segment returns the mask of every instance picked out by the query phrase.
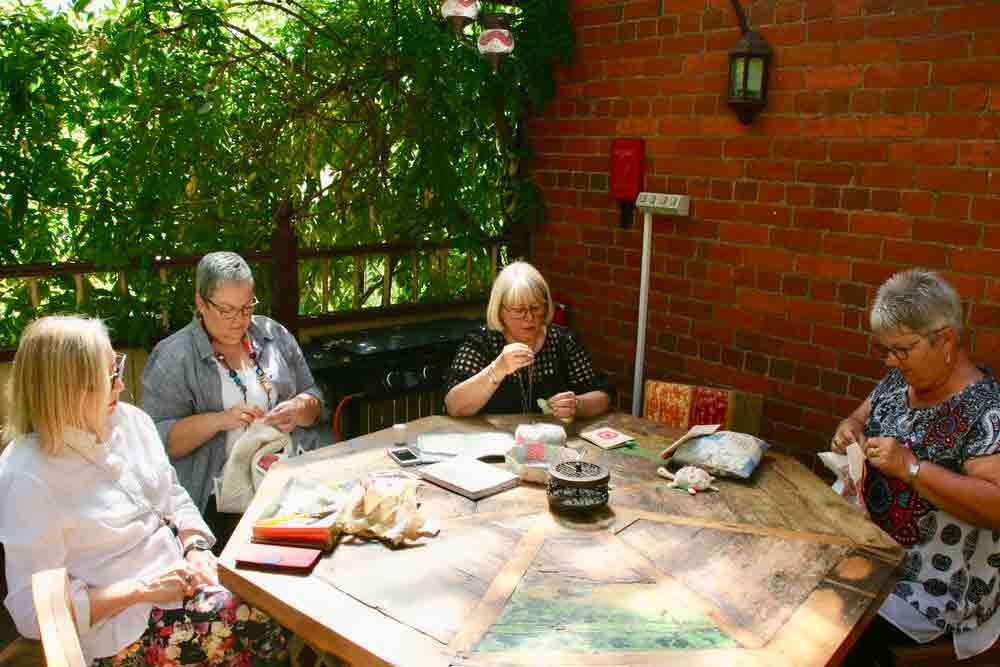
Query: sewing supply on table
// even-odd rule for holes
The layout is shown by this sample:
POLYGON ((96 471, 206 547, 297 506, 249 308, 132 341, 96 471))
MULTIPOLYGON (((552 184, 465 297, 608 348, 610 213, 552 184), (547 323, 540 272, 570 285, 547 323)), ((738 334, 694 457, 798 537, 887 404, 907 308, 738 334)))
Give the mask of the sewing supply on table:
POLYGON ((550 509, 555 512, 572 513, 585 513, 605 507, 609 499, 609 487, 610 473, 604 466, 584 461, 564 461, 549 469, 547 496, 550 509))
POLYGON ((711 484, 715 481, 710 474, 701 469, 694 466, 686 466, 681 468, 675 473, 671 473, 664 467, 657 468, 657 474, 662 477, 669 480, 668 488, 676 488, 682 490, 686 490, 689 494, 694 495, 699 491, 705 491, 707 490, 718 491, 719 489, 711 484))

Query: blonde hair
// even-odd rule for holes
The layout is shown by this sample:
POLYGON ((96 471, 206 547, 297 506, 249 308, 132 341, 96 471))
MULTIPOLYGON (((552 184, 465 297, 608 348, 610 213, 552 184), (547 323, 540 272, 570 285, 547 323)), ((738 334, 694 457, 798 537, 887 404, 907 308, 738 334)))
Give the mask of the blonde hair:
POLYGON ((506 266, 496 278, 492 288, 486 315, 488 329, 500 331, 504 328, 499 314, 502 307, 512 302, 521 302, 527 297, 541 298, 546 304, 545 325, 552 323, 554 308, 548 284, 537 269, 527 262, 517 261, 506 266))
POLYGON ((63 449, 66 429, 72 427, 87 430, 93 422, 94 412, 110 400, 111 346, 106 326, 99 320, 75 316, 48 316, 34 321, 23 332, 14 359, 9 388, 10 412, 4 434, 8 440, 35 432, 39 434, 42 451, 56 455, 63 449))

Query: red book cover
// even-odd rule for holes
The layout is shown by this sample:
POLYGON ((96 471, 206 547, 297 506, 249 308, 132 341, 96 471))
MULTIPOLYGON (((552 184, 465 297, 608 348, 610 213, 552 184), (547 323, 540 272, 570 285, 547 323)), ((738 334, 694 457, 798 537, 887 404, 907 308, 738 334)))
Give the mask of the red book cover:
POLYGON ((280 545, 255 543, 248 543, 241 546, 236 555, 235 562, 238 567, 244 567, 273 570, 282 570, 307 573, 314 567, 322 552, 320 549, 313 549, 280 545))

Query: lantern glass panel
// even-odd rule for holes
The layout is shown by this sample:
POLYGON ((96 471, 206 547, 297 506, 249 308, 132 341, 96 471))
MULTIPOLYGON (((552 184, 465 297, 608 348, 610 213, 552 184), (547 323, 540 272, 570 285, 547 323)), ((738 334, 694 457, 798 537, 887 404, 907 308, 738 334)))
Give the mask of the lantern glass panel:
POLYGON ((762 57, 750 57, 748 64, 748 70, 746 96, 756 100, 761 100, 763 95, 763 83, 764 61, 762 57))
POLYGON ((730 96, 736 98, 742 97, 745 92, 745 59, 741 56, 731 58, 730 85, 730 96))

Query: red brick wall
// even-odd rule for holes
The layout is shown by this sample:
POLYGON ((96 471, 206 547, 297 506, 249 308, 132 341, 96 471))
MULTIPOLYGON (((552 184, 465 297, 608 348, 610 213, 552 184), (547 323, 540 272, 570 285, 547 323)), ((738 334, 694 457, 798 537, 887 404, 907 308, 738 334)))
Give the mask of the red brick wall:
POLYGON ((599 366, 611 373, 629 407, 639 283, 641 219, 624 231, 608 188, 610 138, 634 136, 646 139, 645 190, 691 195, 690 218, 655 217, 646 377, 679 379, 760 392, 766 396, 764 435, 776 444, 811 450, 826 447, 836 422, 864 398, 885 369, 871 354, 866 313, 876 287, 894 271, 917 264, 941 271, 958 288, 967 304, 968 342, 975 358, 1000 370, 1000 136, 1000 3, 968 0, 744 0, 752 26, 762 32, 775 50, 768 108, 749 128, 740 124, 725 104, 727 50, 740 38, 730 0, 572 0, 577 49, 573 64, 559 72, 558 98, 529 128, 538 156, 531 167, 547 201, 548 221, 534 234, 532 257, 557 290, 573 298, 573 319, 599 366))

